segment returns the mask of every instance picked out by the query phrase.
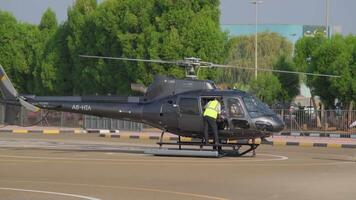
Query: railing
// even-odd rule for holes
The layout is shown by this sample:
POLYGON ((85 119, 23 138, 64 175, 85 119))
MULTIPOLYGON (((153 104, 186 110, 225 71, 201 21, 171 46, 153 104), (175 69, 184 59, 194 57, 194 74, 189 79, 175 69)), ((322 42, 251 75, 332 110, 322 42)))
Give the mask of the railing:
POLYGON ((325 110, 321 111, 305 110, 299 110, 291 111, 286 109, 284 110, 274 110, 274 112, 278 114, 283 120, 286 126, 284 131, 288 131, 293 132, 293 131, 304 132, 312 131, 335 132, 343 132, 347 133, 349 132, 356 133, 356 127, 352 128, 349 127, 352 122, 356 121, 356 110, 351 111, 343 110, 325 110))
MULTIPOLYGON (((297 110, 291 111, 287 109, 281 109, 277 110, 272 110, 282 118, 285 123, 285 127, 284 132, 309 132, 313 131, 349 133, 356 133, 356 127, 350 129, 349 125, 356 120, 356 110, 351 111, 341 110, 325 110, 316 112, 312 110, 297 110)), ((150 126, 140 123, 92 116, 63 112, 40 110, 42 111, 36 113, 21 109, 20 116, 16 123, 17 125, 24 126, 29 126, 33 125, 44 126, 71 127, 76 127, 88 129, 99 129, 122 130, 140 131, 150 126)), ((4 110, 2 105, 0 105, 0 123, 3 124, 4 120, 4 110)))
MULTIPOLYGON (((25 109, 21 109, 18 120, 15 123, 16 125, 21 126, 45 126, 68 127, 75 127, 87 129, 102 129, 117 130, 121 130, 142 131, 145 126, 141 123, 112 119, 92 116, 74 113, 43 110, 39 112, 30 112, 25 109)), ((0 105, 0 124, 4 124, 5 113, 3 105, 0 105)))
POLYGON ((108 118, 103 118, 92 116, 85 115, 84 118, 84 128, 89 129, 100 129, 119 130, 125 130, 138 131, 142 131, 144 127, 145 126, 141 123, 133 122, 129 121, 112 119, 108 118))

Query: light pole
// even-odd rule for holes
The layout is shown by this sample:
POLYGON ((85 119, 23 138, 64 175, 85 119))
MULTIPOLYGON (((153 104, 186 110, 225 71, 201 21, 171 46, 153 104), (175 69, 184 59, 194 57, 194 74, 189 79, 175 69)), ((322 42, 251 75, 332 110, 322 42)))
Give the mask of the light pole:
POLYGON ((290 33, 292 34, 288 34, 293 37, 292 50, 292 57, 294 57, 295 51, 295 45, 296 41, 295 40, 295 36, 298 34, 294 33, 290 33))
POLYGON ((330 37, 329 30, 329 0, 326 0, 326 17, 325 15, 326 19, 326 35, 328 39, 330 37))
POLYGON ((258 52, 257 45, 258 47, 257 42, 257 37, 258 29, 257 31, 258 21, 258 4, 262 4, 264 2, 259 0, 253 0, 255 1, 250 1, 250 3, 255 5, 255 79, 257 79, 258 69, 258 58, 257 56, 258 52))

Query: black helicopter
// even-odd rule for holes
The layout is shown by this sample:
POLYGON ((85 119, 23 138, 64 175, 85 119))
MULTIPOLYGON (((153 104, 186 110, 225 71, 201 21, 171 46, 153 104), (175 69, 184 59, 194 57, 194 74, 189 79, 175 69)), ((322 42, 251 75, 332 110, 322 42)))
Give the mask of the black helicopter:
MULTIPOLYGON (((5 123, 12 124, 16 119, 21 105, 32 111, 43 109, 86 114, 91 115, 132 121, 144 123, 162 130, 161 139, 165 131, 179 136, 179 141, 175 143, 165 143, 161 140, 159 145, 168 144, 185 145, 207 145, 200 142, 181 142, 180 136, 202 139, 204 129, 202 116, 204 105, 209 101, 216 98, 220 101, 225 111, 218 123, 221 146, 231 146, 238 150, 243 145, 250 146, 247 150, 237 155, 242 155, 259 147, 254 141, 257 137, 262 139, 268 137, 272 134, 283 130, 284 124, 282 120, 263 103, 251 94, 238 90, 219 90, 213 82, 208 80, 197 80, 194 72, 200 67, 234 67, 232 66, 215 64, 207 62, 202 62, 196 58, 187 58, 181 61, 150 60, 82 55, 80 57, 103 59, 112 59, 132 61, 150 62, 179 65, 185 67, 188 79, 176 79, 163 76, 156 76, 153 83, 146 88, 141 85, 133 84, 132 89, 145 92, 144 96, 137 97, 129 96, 49 96, 19 95, 1 66, 0 71, 0 88, 3 95, 2 101, 5 105, 5 123), (241 141, 234 143, 229 143, 230 140, 241 141), (252 139, 252 143, 247 141, 252 139)), ((272 71, 284 73, 291 73, 337 77, 332 75, 315 74, 287 71, 264 69, 258 69, 264 71, 272 71)))

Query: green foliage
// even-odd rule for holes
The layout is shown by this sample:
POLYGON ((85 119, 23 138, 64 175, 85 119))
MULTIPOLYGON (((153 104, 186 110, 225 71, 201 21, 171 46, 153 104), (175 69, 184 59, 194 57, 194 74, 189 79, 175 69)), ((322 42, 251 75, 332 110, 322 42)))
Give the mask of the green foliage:
MULTIPOLYGON (((136 58, 177 60, 192 56, 215 62, 222 62, 225 58, 225 48, 227 41, 227 34, 220 31, 219 22, 219 0, 204 1, 198 0, 188 1, 162 0, 106 0, 99 4, 94 0, 77 0, 68 10, 68 20, 58 26, 55 14, 50 8, 45 11, 38 26, 19 23, 10 13, 0 12, 0 54, 3 64, 20 92, 35 93, 39 95, 60 94, 64 95, 83 94, 126 94, 130 93, 130 83, 138 83, 149 84, 153 79, 153 75, 162 74, 181 78, 184 77, 184 71, 181 67, 144 63, 88 59, 80 58, 80 54, 100 55, 136 58)), ((216 78, 213 70, 200 70, 199 78, 216 78)))
POLYGON ((264 102, 270 105, 274 103, 282 91, 282 87, 278 80, 278 78, 274 75, 270 73, 263 73, 259 74, 257 79, 252 81, 250 85, 251 87, 249 91, 253 93, 260 99, 264 102))
MULTIPOLYGON (((184 71, 181 67, 138 62, 86 59, 78 57, 82 54, 151 59, 179 60, 183 58, 192 56, 216 63, 227 63, 240 66, 250 67, 254 66, 254 36, 245 36, 228 39, 227 33, 221 31, 219 25, 219 0, 183 0, 106 0, 99 4, 94 0, 77 0, 68 10, 68 20, 58 26, 54 12, 50 9, 46 10, 38 26, 18 22, 10 13, 0 11, 0 51, 1 63, 19 91, 23 93, 35 93, 39 95, 58 94, 66 95, 97 94, 130 94, 130 83, 138 83, 149 84, 153 79, 153 75, 162 74, 180 78, 184 77, 184 71)), ((307 82, 313 93, 320 96, 326 102, 331 105, 336 97, 345 104, 356 99, 356 41, 355 36, 342 37, 338 36, 328 39, 321 35, 303 38, 296 43, 295 64, 287 58, 291 54, 292 46, 286 39, 274 33, 262 33, 258 35, 259 67, 305 71, 316 73, 326 73, 343 75, 341 79, 331 79, 319 77, 308 77, 307 82)), ((257 80, 253 79, 253 71, 248 71, 232 69, 228 70, 202 69, 199 73, 199 78, 216 80, 230 84, 235 87, 249 89, 267 103, 283 100, 288 101, 295 96, 297 89, 298 77, 291 75, 276 75, 260 73, 257 80)))
MULTIPOLYGON (((281 85, 281 92, 279 98, 278 96, 278 100, 284 102, 288 102, 290 103, 293 99, 293 98, 299 94, 300 81, 299 80, 299 75, 295 74, 277 73, 275 73, 281 85)), ((277 70, 292 71, 296 71, 296 68, 293 61, 289 58, 284 55, 280 56, 277 61, 274 65, 273 68, 277 70)))
MULTIPOLYGON (((68 11, 68 19, 69 33, 67 37, 67 47, 71 55, 68 64, 73 66, 73 93, 119 93, 124 94, 129 92, 130 83, 142 83, 147 85, 152 81, 155 74, 163 74, 182 78, 184 74, 183 68, 153 64, 122 61, 92 60, 84 59, 75 56, 82 54, 100 55, 136 58, 177 60, 189 56, 215 61, 223 60, 223 52, 227 39, 226 34, 220 31, 218 17, 219 19, 218 1, 180 1, 168 0, 164 1, 152 0, 145 1, 135 0, 126 1, 108 0, 98 5, 89 1, 77 1, 73 7, 68 11), (82 9, 83 5, 87 10, 82 9)), ((213 77, 213 73, 203 70, 200 74, 202 78, 213 77)))
POLYGON ((295 53, 294 60, 300 71, 307 71, 312 57, 313 52, 326 40, 324 34, 318 33, 313 37, 304 37, 298 40, 295 45, 295 53))
POLYGON ((1 63, 14 83, 15 87, 21 92, 27 93, 32 90, 34 79, 32 75, 32 71, 33 67, 37 65, 39 61, 39 57, 40 45, 41 39, 39 33, 40 33, 36 26, 31 25, 24 23, 18 23, 14 17, 10 14, 6 12, 0 11, 0 51, 1 63))
POLYGON ((57 27, 57 21, 55 13, 49 7, 42 16, 39 26, 39 29, 42 31, 46 30, 50 31, 54 31, 57 27))
MULTIPOLYGON (((253 70, 232 69, 218 69, 217 81, 230 84, 230 87, 237 88, 250 91, 254 93, 265 102, 270 104, 277 101, 291 101, 293 97, 299 93, 299 77, 294 75, 278 74, 275 75, 266 73, 259 72, 258 79, 255 80, 253 70)), ((289 58, 292 52, 292 44, 285 38, 275 33, 265 32, 258 34, 258 66, 262 68, 286 70, 295 70, 294 64, 289 58)), ((240 36, 231 38, 227 45, 227 53, 228 51, 227 64, 246 67, 254 67, 255 63, 255 35, 249 36, 240 36)))
POLYGON ((356 36, 354 35, 350 35, 345 38, 345 43, 347 44, 349 51, 351 55, 351 60, 349 64, 349 70, 348 70, 350 74, 349 75, 351 79, 350 81, 349 79, 350 89, 350 97, 349 95, 350 100, 356 103, 356 36))
POLYGON ((297 51, 296 61, 302 68, 306 68, 308 72, 326 74, 340 75, 342 78, 331 78, 311 76, 307 76, 307 85, 311 88, 311 92, 315 95, 319 95, 327 107, 333 107, 336 98, 345 105, 350 105, 350 101, 355 101, 356 97, 355 82, 355 49, 356 41, 355 36, 344 37, 339 35, 336 35, 331 38, 327 39, 321 36, 304 38, 300 39, 297 43, 296 49, 297 51))
MULTIPOLYGON (((277 60, 280 56, 285 55, 289 56, 292 52, 292 44, 285 38, 276 33, 264 32, 258 34, 258 67, 271 69, 273 65, 277 60)), ((249 36, 242 36, 234 37, 229 40, 228 47, 228 54, 227 63, 233 65, 245 67, 255 67, 255 35, 249 36)), ((222 82, 231 82, 229 83, 239 82, 243 84, 249 84, 250 81, 254 79, 254 70, 228 69, 224 69, 219 72, 218 80, 222 82)))
POLYGON ((324 101, 329 106, 333 105, 335 97, 345 103, 351 100, 350 98, 353 96, 356 91, 352 91, 352 84, 353 80, 352 73, 350 68, 350 64, 352 57, 347 45, 345 42, 343 37, 339 36, 334 36, 329 40, 324 42, 315 52, 312 57, 311 68, 313 72, 333 74, 341 75, 341 78, 336 79, 316 78, 316 77, 307 79, 310 83, 314 87, 316 94, 320 96, 324 101))
POLYGON ((50 94, 55 94, 58 89, 56 81, 60 75, 57 73, 59 54, 57 46, 58 44, 55 36, 58 30, 56 15, 51 9, 47 9, 42 16, 41 21, 38 27, 41 32, 40 35, 42 39, 41 45, 40 58, 40 63, 34 67, 33 71, 33 75, 36 77, 34 86, 34 92, 39 95, 50 94))

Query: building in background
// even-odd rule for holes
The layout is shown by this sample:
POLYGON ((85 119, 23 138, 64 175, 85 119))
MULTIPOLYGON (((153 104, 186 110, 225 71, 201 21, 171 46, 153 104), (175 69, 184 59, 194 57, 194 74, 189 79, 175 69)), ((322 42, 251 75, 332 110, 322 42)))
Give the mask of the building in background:
MULTIPOLYGON (((286 38, 294 44, 298 39, 304 36, 313 36, 316 31, 322 31, 326 32, 325 26, 315 25, 303 25, 283 24, 258 24, 257 32, 274 32, 280 34, 286 38)), ((230 36, 255 35, 255 24, 222 24, 221 27, 223 31, 228 31, 230 36)), ((341 26, 330 26, 330 35, 337 33, 341 33, 342 29, 341 26)))
MULTIPOLYGON (((277 24, 259 24, 257 28, 258 32, 275 32, 283 36, 293 43, 295 43, 298 39, 299 38, 303 36, 303 25, 297 25, 277 24)), ((221 25, 223 31, 227 31, 228 32, 230 36, 255 35, 255 24, 229 24, 227 25, 221 25)))

